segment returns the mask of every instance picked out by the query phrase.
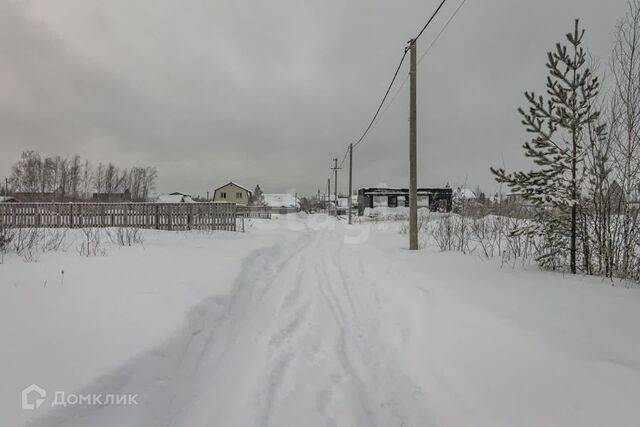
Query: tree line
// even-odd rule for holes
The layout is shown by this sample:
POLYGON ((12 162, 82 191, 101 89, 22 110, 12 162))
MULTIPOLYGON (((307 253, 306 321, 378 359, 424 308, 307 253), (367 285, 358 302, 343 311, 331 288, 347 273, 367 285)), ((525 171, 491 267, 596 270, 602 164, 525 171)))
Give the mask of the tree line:
POLYGON ((544 241, 537 254, 538 264, 548 269, 636 280, 640 279, 640 237, 638 220, 640 201, 640 0, 629 0, 627 14, 617 23, 615 43, 608 64, 610 80, 603 84, 598 63, 590 57, 584 45, 584 32, 577 19, 571 32, 547 54, 546 93, 525 92, 527 106, 519 109, 523 125, 531 137, 523 146, 525 156, 533 162, 532 170, 507 172, 502 168, 491 168, 497 181, 506 185, 534 207, 534 219, 523 224, 512 233, 534 236, 544 241))
POLYGON ((93 193, 121 193, 129 189, 133 201, 147 201, 155 189, 158 175, 156 167, 152 166, 136 166, 129 168, 122 168, 110 163, 99 163, 94 166, 90 161, 79 156, 65 157, 58 155, 47 157, 36 151, 30 150, 22 152, 19 160, 12 166, 10 176, 8 180, 10 193, 17 192, 42 193, 61 192, 66 200, 82 201, 91 199, 93 193))

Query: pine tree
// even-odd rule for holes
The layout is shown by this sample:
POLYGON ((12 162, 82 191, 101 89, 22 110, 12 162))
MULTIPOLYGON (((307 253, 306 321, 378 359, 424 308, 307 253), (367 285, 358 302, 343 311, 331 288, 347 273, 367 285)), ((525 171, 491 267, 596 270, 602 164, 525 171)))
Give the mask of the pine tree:
POLYGON ((252 195, 251 199, 250 204, 256 206, 264 206, 265 204, 263 193, 259 185, 256 185, 256 186, 252 195))
POLYGON ((571 272, 576 274, 576 264, 578 225, 578 213, 580 209, 580 195, 584 177, 586 147, 591 139, 600 137, 606 131, 604 126, 597 125, 600 114, 594 106, 600 87, 598 80, 587 65, 587 55, 582 46, 584 32, 576 19, 574 31, 566 36, 569 45, 557 44, 554 51, 548 53, 546 90, 547 97, 537 96, 532 92, 524 93, 529 105, 526 112, 522 107, 518 110, 522 117, 522 123, 528 132, 534 134, 531 140, 524 144, 525 156, 531 158, 537 168, 528 172, 518 172, 507 174, 504 169, 490 168, 499 183, 506 183, 512 190, 521 192, 524 198, 538 206, 535 226, 528 226, 527 232, 540 234, 546 237, 547 247, 540 259, 543 264, 550 259, 550 265, 555 268, 559 255, 565 251, 568 239, 571 272))

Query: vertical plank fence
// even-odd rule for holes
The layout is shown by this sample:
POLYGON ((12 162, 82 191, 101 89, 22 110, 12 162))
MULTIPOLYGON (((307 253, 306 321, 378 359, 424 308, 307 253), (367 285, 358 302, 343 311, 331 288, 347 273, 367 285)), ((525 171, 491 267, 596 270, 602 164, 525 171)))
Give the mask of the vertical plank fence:
POLYGON ((237 206, 232 203, 70 203, 0 203, 0 227, 72 228, 103 227, 122 227, 145 228, 164 230, 217 230, 236 231, 237 206))
POLYGON ((261 206, 238 206, 237 208, 238 216, 241 217, 248 218, 267 219, 271 219, 271 211, 272 213, 271 207, 261 206))

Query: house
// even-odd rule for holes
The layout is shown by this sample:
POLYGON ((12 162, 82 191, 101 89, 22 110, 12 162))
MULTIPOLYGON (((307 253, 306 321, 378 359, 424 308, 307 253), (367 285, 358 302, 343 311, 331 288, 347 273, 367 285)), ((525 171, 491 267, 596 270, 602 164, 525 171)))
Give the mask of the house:
POLYGON ((65 193, 63 188, 61 185, 56 191, 52 192, 14 192, 13 195, 18 201, 23 202, 61 202, 66 201, 65 193))
POLYGON ((454 201, 460 202, 469 201, 473 201, 477 199, 477 194, 476 196, 475 192, 470 189, 461 187, 459 187, 453 192, 453 196, 454 201))
POLYGON ((173 192, 168 195, 174 196, 177 195, 184 196, 192 198, 192 196, 193 195, 184 193, 178 192, 173 192))
POLYGON ((157 200, 158 203, 196 203, 190 196, 178 193, 173 193, 168 195, 160 195, 157 200))
POLYGON ((280 194, 274 193, 264 193, 263 196, 265 205, 271 208, 272 213, 285 214, 298 212, 300 209, 300 205, 298 201, 295 196, 290 194, 284 193, 280 194))
MULTIPOLYGON (((384 207, 388 208, 409 207, 409 189, 379 188, 363 188, 358 191, 358 215, 362 217, 366 208, 384 207)), ((453 192, 451 188, 417 188, 417 202, 418 208, 427 208, 432 211, 443 211, 450 212, 452 209, 452 198, 453 192)))
POLYGON ((213 199, 214 202, 224 202, 235 203, 241 205, 248 205, 251 198, 252 192, 247 188, 233 182, 230 182, 214 190, 214 194, 213 199))
POLYGON ((96 203, 118 203, 131 202, 132 200, 130 191, 127 188, 124 192, 120 193, 93 193, 91 200, 91 202, 96 203))
POLYGON ((0 203, 16 203, 20 201, 14 197, 8 196, 0 196, 0 203))

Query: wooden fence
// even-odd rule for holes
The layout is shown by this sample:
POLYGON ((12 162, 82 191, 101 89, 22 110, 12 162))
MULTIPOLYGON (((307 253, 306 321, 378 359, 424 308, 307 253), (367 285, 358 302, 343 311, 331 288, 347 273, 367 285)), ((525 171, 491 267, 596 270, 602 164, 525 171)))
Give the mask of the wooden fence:
POLYGON ((73 228, 102 227, 123 227, 148 228, 166 230, 181 230, 202 229, 236 231, 237 205, 229 203, 83 203, 0 203, 0 227, 73 228))
POLYGON ((255 206, 237 206, 237 212, 239 217, 250 218, 267 219, 271 219, 271 207, 255 206))

